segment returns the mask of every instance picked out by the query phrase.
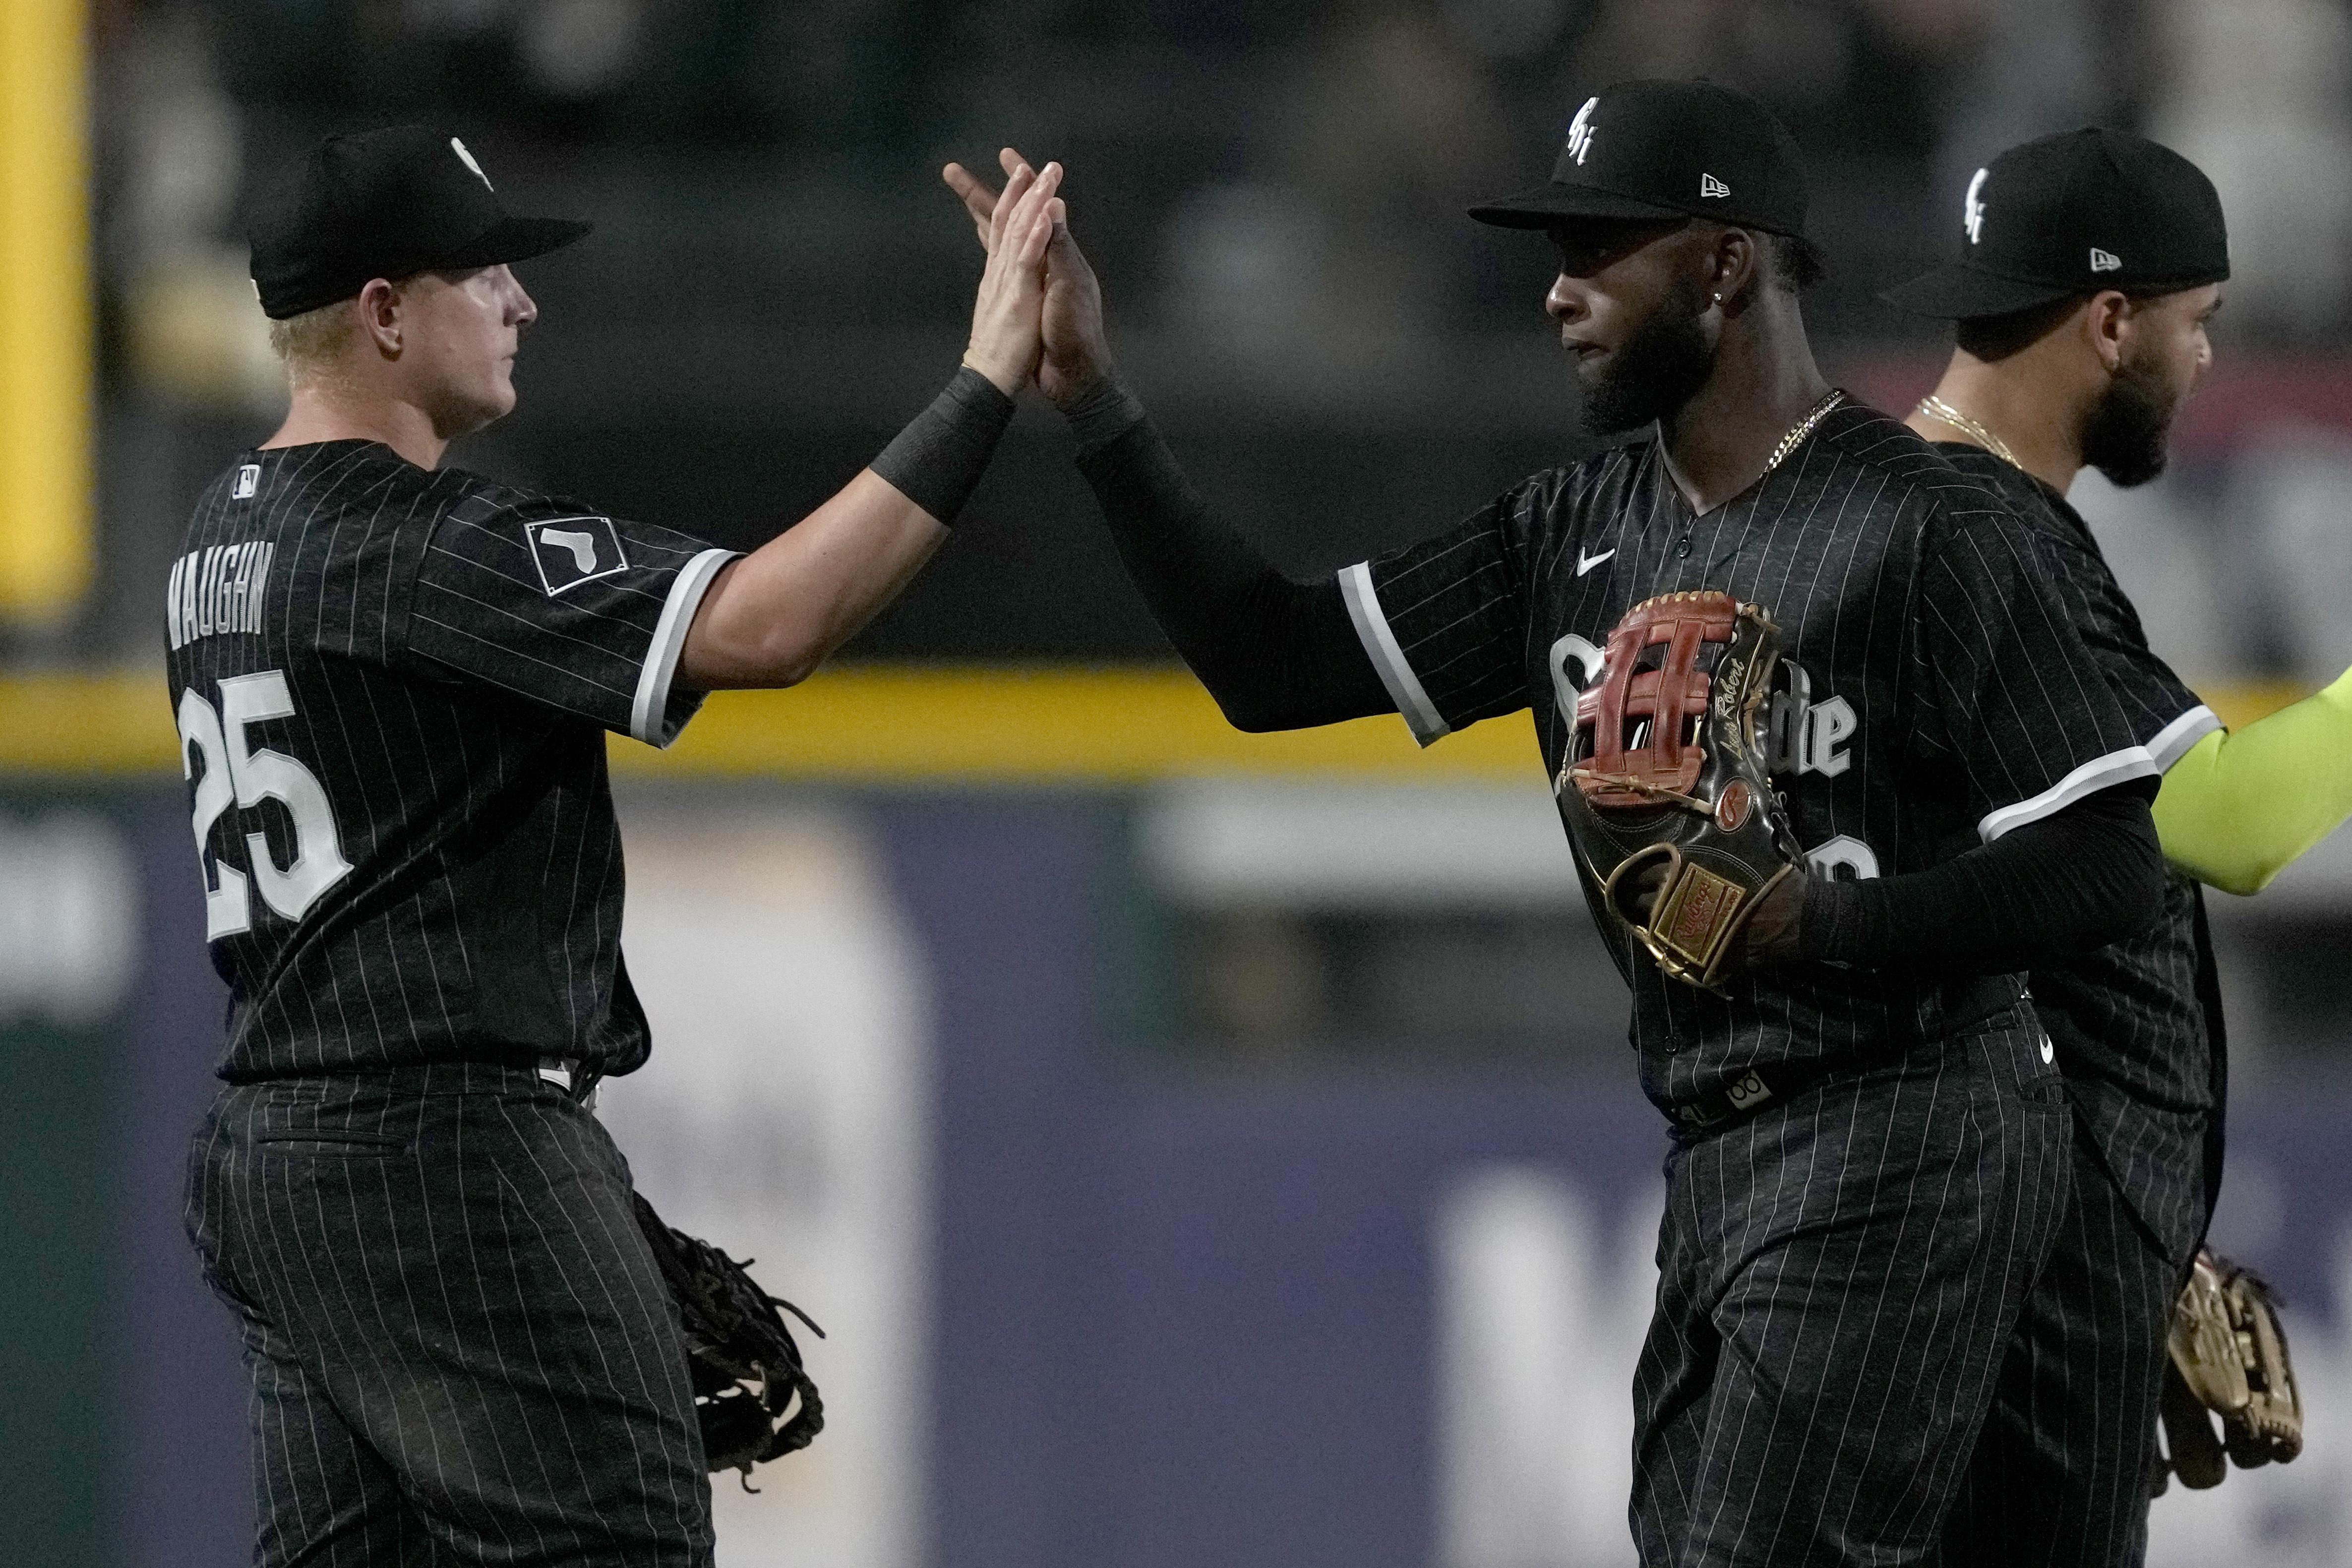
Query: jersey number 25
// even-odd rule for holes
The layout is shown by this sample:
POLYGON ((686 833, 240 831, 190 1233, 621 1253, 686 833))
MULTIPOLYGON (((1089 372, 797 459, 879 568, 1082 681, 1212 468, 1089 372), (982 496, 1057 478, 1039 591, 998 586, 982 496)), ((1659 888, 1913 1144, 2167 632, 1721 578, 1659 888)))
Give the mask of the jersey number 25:
POLYGON ((207 942, 248 931, 252 921, 247 875, 209 854, 210 830, 231 805, 250 811, 266 799, 278 800, 290 814, 294 833, 294 860, 283 869, 275 864, 263 832, 247 833, 247 865, 268 908, 289 921, 298 921, 323 893, 351 871, 325 790, 310 770, 286 753, 250 746, 248 725, 292 717, 295 711, 283 671, 270 670, 220 679, 218 710, 193 689, 184 691, 177 710, 184 776, 194 779, 194 753, 202 753, 205 770, 194 789, 192 823, 205 886, 207 942))

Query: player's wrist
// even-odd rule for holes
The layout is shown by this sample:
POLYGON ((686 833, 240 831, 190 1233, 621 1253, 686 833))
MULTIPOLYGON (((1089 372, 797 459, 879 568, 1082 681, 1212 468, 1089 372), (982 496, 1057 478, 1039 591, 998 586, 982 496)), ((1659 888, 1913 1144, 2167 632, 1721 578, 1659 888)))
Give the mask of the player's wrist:
POLYGON ((1083 354, 1065 363, 1048 359, 1041 369, 1038 386, 1055 408, 1067 415, 1101 389, 1106 383, 1117 383, 1117 372, 1107 355, 1083 354))
POLYGON ((984 378, 999 392, 1008 398, 1016 397, 1029 379, 1027 367, 1009 354, 991 352, 975 343, 968 346, 961 363, 961 367, 973 372, 984 378))
POLYGON ((980 367, 966 363, 923 414, 919 415, 868 467, 941 524, 952 524, 983 474, 1015 407, 1013 395, 980 367))
POLYGON ((1055 401, 1075 437, 1080 458, 1103 448, 1145 419, 1146 412, 1140 402, 1107 363, 1087 384, 1055 401))
POLYGON ((1801 870, 1792 870, 1771 888, 1759 903, 1743 935, 1743 951, 1747 961, 1752 963, 1784 962, 1803 956, 1802 939, 1811 888, 1815 880, 1801 870))

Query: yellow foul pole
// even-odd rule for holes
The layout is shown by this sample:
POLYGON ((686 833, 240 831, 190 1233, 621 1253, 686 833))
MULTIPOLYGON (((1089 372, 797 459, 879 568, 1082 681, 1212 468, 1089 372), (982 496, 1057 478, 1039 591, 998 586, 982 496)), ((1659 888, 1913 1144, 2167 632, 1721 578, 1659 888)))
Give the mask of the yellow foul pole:
POLYGON ((87 75, 88 0, 0 0, 0 618, 33 627, 57 623, 71 612, 88 585, 91 566, 91 316, 87 186, 87 75))

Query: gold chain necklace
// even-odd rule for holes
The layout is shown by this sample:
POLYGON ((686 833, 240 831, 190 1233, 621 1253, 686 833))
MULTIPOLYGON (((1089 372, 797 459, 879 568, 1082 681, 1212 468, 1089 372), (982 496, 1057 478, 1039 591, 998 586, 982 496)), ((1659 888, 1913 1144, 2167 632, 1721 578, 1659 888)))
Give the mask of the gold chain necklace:
POLYGON ((1963 432, 2001 459, 2021 469, 2023 466, 2005 442, 1980 423, 1958 409, 1934 394, 1930 394, 1917 404, 1917 411, 1963 432))
POLYGON ((1769 474, 1777 468, 1818 425, 1842 400, 1844 395, 1840 389, 1832 388, 1801 421, 1783 437, 1766 464, 1764 473, 1769 474))

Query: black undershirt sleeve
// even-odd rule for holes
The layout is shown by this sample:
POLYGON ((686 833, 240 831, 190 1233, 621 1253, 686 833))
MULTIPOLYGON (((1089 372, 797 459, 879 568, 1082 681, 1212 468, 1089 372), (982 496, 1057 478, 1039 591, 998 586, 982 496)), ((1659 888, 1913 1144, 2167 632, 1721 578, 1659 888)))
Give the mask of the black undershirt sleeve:
POLYGON ((1235 728, 1252 732, 1311 727, 1397 710, 1355 630, 1335 576, 1301 584, 1278 572, 1252 544, 1210 511, 1138 403, 1118 383, 1108 378, 1066 412, 1077 443, 1076 464, 1096 492, 1126 568, 1163 631, 1235 728))
POLYGON ((1807 890, 1800 935, 1800 956, 1870 966, 1907 965, 1958 973, 2026 972, 2054 958, 2092 951, 2143 931, 2159 913, 2167 868, 2148 805, 2158 780, 2114 786, 1926 871, 1857 880, 1814 879, 1807 890))

